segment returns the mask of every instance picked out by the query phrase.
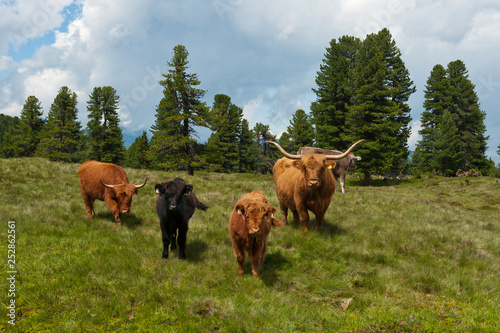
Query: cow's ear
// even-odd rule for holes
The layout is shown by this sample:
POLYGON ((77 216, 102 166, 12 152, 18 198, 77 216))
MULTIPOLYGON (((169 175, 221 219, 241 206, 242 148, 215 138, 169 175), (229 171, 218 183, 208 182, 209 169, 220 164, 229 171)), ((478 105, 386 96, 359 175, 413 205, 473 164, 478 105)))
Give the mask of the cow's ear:
POLYGON ((235 210, 236 210, 238 214, 243 216, 245 213, 245 208, 243 204, 239 204, 235 206, 235 210))
POLYGON ((325 164, 327 169, 331 169, 335 167, 336 166, 336 162, 334 161, 329 161, 331 160, 325 162, 325 164))
POLYGON ((162 184, 156 184, 155 187, 155 193, 160 194, 164 194, 164 188, 162 184))
POLYGON ((274 215, 276 212, 276 208, 272 206, 269 206, 268 209, 268 213, 272 214, 271 215, 271 222, 272 226, 283 226, 284 224, 283 222, 274 217, 274 215))
POLYGON ((189 184, 185 185, 184 189, 184 193, 185 195, 189 195, 192 191, 193 189, 193 185, 189 184))
POLYGON ((268 206, 267 211, 267 213, 271 215, 271 217, 273 217, 277 210, 276 208, 272 206, 268 206))
POLYGON ((293 166, 300 169, 302 168, 302 161, 296 160, 293 162, 293 166))

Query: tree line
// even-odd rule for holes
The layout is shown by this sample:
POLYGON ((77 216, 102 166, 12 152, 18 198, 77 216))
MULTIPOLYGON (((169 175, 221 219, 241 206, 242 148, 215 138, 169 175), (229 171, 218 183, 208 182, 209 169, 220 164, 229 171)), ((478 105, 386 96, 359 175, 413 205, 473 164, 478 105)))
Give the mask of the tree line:
MULTIPOLYGON (((420 139, 410 163, 408 146, 410 115, 409 98, 416 89, 388 28, 377 33, 368 35, 362 40, 348 35, 331 41, 316 77, 316 101, 312 102, 310 115, 300 108, 295 112, 279 142, 287 150, 293 152, 302 146, 313 146, 330 149, 345 150, 358 139, 366 139, 355 151, 364 159, 358 165, 358 170, 364 174, 367 184, 371 174, 435 172, 448 176, 464 171, 476 170, 484 174, 499 173, 493 162, 486 158, 485 112, 480 109, 479 101, 464 64, 461 60, 452 61, 447 68, 436 64, 429 77, 425 89, 424 111, 421 120, 420 139)), ((268 125, 257 123, 251 130, 241 107, 233 104, 229 96, 222 94, 215 95, 211 108, 203 100, 206 91, 199 88, 200 81, 195 73, 189 73, 188 50, 182 45, 177 45, 159 83, 163 88, 163 96, 156 108, 155 120, 150 129, 151 136, 145 131, 125 150, 118 112, 119 98, 115 89, 108 86, 94 88, 87 101, 88 122, 84 129, 77 120, 77 95, 67 87, 61 87, 44 120, 40 101, 34 96, 28 96, 18 119, 4 116, 0 118, 0 156, 5 157, 38 156, 60 161, 79 162, 90 159, 120 164, 131 167, 164 170, 185 170, 192 175, 197 168, 219 172, 269 172, 279 155, 263 142, 267 140, 279 141, 271 132, 268 125), (195 126, 208 127, 212 132, 206 143, 198 143, 195 126)))

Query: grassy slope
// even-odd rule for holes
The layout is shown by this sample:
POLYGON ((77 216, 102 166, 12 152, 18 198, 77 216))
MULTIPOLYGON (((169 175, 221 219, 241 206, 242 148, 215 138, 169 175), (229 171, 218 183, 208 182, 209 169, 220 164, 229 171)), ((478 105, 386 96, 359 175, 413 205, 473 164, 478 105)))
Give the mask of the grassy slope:
MULTIPOLYGON (((237 266, 230 243, 227 226, 232 207, 241 195, 255 189, 263 190, 272 204, 278 207, 272 177, 234 174, 226 175, 198 172, 192 178, 181 172, 171 173, 127 169, 129 180, 139 183, 148 176, 148 183, 133 200, 132 214, 123 218, 124 227, 115 227, 113 217, 103 202, 97 202, 95 219, 87 221, 77 179, 78 165, 49 162, 43 159, 0 159, 0 223, 2 227, 0 247, 5 263, 7 250, 6 221, 15 219, 17 236, 17 328, 21 331, 64 331, 265 332, 335 331, 348 332, 495 332, 500 325, 498 310, 500 295, 500 223, 499 218, 500 184, 497 178, 436 178, 359 188, 355 179, 348 182, 346 195, 336 193, 327 214, 323 232, 302 234, 299 226, 276 228, 271 232, 265 266, 259 279, 253 279, 248 261, 244 278, 237 276, 237 266), (154 185, 179 175, 192 184, 199 199, 211 207, 206 212, 196 211, 190 223, 186 260, 178 260, 176 250, 168 260, 161 260, 161 236, 154 207, 155 201, 154 185)), ((6 279, 0 279, 0 288, 3 314, 8 288, 6 279)), ((6 315, 1 315, 0 330, 9 329, 6 315)))

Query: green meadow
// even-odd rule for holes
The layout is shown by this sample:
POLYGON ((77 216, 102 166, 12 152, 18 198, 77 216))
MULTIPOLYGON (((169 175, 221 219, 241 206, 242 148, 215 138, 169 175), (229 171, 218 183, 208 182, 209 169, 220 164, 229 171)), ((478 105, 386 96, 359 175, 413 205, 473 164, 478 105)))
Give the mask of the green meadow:
POLYGON ((126 169, 130 182, 140 183, 147 177, 148 183, 133 200, 131 214, 122 217, 123 227, 116 227, 112 215, 104 202, 96 202, 96 214, 93 220, 87 220, 77 178, 78 165, 52 162, 38 158, 0 159, 0 250, 3 270, 0 285, 1 314, 0 331, 25 332, 498 332, 500 327, 500 180, 495 178, 476 177, 404 179, 375 179, 370 187, 360 186, 361 179, 353 177, 348 180, 345 194, 335 193, 320 233, 314 231, 314 215, 307 234, 296 224, 271 230, 265 264, 258 279, 252 277, 250 263, 246 262, 244 277, 237 276, 237 265, 228 232, 229 216, 236 201, 244 194, 256 189, 264 191, 272 205, 278 207, 272 175, 197 173, 190 177, 186 173, 126 169), (190 223, 187 241, 187 260, 179 260, 175 250, 167 260, 162 259, 161 234, 155 208, 154 185, 171 179, 178 175, 193 185, 197 197, 210 208, 206 211, 196 211, 190 223), (8 261, 8 221, 15 221, 15 296, 9 298, 8 261), (15 299, 15 325, 10 324, 8 304, 15 299))

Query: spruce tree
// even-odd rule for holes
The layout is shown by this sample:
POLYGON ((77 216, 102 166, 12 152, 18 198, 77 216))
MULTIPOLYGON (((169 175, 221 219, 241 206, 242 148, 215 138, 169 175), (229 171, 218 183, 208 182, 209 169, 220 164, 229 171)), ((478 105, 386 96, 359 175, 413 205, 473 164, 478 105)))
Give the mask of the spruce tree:
POLYGON ((408 155, 408 150, 406 142, 409 134, 408 126, 410 109, 406 102, 409 96, 415 89, 393 40, 389 32, 385 29, 377 34, 368 35, 362 43, 357 55, 354 76, 354 93, 346 118, 346 125, 348 131, 343 140, 352 143, 360 139, 365 139, 364 143, 357 148, 357 155, 363 156, 363 163, 359 164, 358 169, 365 174, 364 184, 368 185, 371 173, 383 174, 389 171, 401 171, 408 155))
POLYGON ((358 38, 347 36, 343 36, 337 40, 332 39, 329 46, 326 50, 325 56, 316 77, 317 89, 313 89, 317 97, 315 102, 311 104, 312 118, 316 133, 316 146, 329 149, 346 149, 353 143, 345 141, 346 127, 346 114, 352 98, 355 92, 353 90, 353 76, 356 64, 356 56, 362 42, 358 38))
POLYGON ((78 110, 77 109, 77 94, 72 92, 67 86, 61 87, 50 108, 48 115, 47 124, 42 132, 42 137, 36 152, 37 156, 45 157, 55 161, 75 162, 79 161, 78 156, 78 148, 80 137, 80 130, 81 126, 77 119, 78 110))
POLYGON ((213 106, 210 112, 209 118, 210 127, 213 132, 207 143, 206 149, 207 163, 218 166, 216 171, 228 172, 237 171, 239 164, 239 136, 243 111, 242 109, 232 103, 230 97, 222 94, 214 95, 214 101, 213 106))
POLYGON ((196 151, 195 126, 207 126, 206 120, 208 109, 201 100, 206 92, 195 87, 201 84, 196 75, 187 73, 189 66, 187 49, 182 45, 178 45, 174 48, 172 60, 167 63, 170 68, 167 73, 161 75, 165 78, 159 82, 164 88, 163 92, 164 96, 157 108, 155 124, 151 127, 152 136, 150 154, 155 167, 163 169, 181 168, 186 169, 189 175, 194 175, 194 168, 201 165, 201 161, 197 158, 196 151))
POLYGON ((123 135, 119 125, 120 120, 117 111, 119 107, 119 98, 115 89, 109 86, 95 87, 90 95, 87 104, 88 116, 89 120, 86 131, 87 149, 87 159, 118 164, 123 161, 125 157, 125 149, 123 143, 123 135))
POLYGON ((16 156, 25 157, 34 156, 41 137, 41 132, 45 123, 42 118, 43 112, 40 101, 34 96, 29 96, 26 100, 21 112, 19 124, 15 129, 13 136, 13 142, 15 146, 16 156))

